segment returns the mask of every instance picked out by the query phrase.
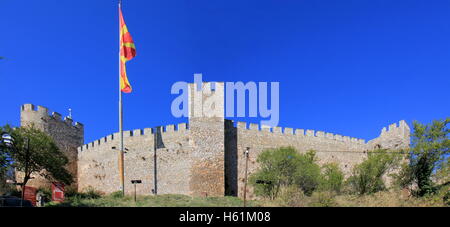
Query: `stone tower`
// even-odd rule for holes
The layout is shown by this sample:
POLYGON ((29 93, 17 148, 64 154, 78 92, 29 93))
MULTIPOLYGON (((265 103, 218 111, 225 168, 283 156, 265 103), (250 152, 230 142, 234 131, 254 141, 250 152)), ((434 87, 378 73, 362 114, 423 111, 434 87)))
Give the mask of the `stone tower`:
POLYGON ((224 196, 225 192, 225 170, 224 159, 225 155, 224 104, 224 83, 212 82, 207 83, 202 83, 202 87, 197 87, 197 84, 189 84, 188 96, 189 98, 189 115, 190 145, 192 149, 192 159, 195 160, 192 165, 191 170, 190 190, 193 195, 220 196, 224 196))
POLYGON ((368 141, 367 145, 369 150, 380 148, 383 149, 391 149, 396 150, 401 149, 405 149, 409 148, 410 140, 410 128, 404 120, 401 120, 398 124, 396 123, 391 124, 388 128, 384 127, 381 131, 380 136, 372 140, 368 141))
MULTIPOLYGON (((75 182, 74 187, 76 187, 77 177, 77 147, 78 147, 84 144, 84 127, 81 123, 75 122, 74 124, 72 119, 68 117, 62 119, 61 114, 54 112, 50 115, 47 108, 40 106, 35 107, 33 104, 24 104, 21 108, 20 123, 21 127, 25 127, 33 125, 37 128, 51 136, 58 147, 68 157, 69 161, 67 168, 72 174, 75 182)), ((27 183, 28 186, 37 187, 49 187, 52 183, 42 177, 37 175, 27 183)), ((22 173, 18 172, 15 176, 20 177, 22 173)), ((21 177, 16 180, 20 181, 21 177)))

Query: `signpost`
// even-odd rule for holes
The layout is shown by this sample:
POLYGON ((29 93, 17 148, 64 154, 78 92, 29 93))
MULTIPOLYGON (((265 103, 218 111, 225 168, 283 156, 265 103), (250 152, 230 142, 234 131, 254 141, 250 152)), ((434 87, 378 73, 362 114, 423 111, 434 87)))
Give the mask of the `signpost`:
POLYGON ((136 196, 136 184, 141 184, 142 182, 142 180, 131 180, 131 182, 134 186, 134 201, 136 202, 137 201, 136 196))

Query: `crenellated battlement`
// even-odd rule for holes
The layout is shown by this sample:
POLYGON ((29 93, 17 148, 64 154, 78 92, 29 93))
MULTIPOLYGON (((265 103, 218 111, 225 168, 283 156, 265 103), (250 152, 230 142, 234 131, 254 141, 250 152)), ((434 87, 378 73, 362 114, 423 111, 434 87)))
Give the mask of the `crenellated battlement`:
POLYGON ((409 136, 410 129, 409 127, 404 120, 400 120, 398 124, 396 123, 390 124, 387 130, 385 126, 381 131, 380 136, 388 135, 392 135, 405 136, 407 133, 409 136))
POLYGON ((375 148, 396 149, 400 149, 407 148, 410 143, 410 128, 404 120, 400 120, 398 124, 396 123, 391 124, 387 127, 383 127, 381 131, 380 136, 376 138, 369 141, 368 142, 369 147, 373 149, 375 148))
MULTIPOLYGON (((319 163, 338 163, 346 177, 350 175, 353 167, 367 158, 367 151, 379 148, 396 149, 408 147, 410 129, 404 120, 384 127, 378 137, 367 142, 363 139, 318 130, 283 127, 273 127, 259 124, 226 120, 224 116, 224 91, 223 83, 215 83, 215 89, 211 90, 212 83, 204 83, 201 90, 196 90, 194 84, 190 84, 188 89, 189 105, 189 123, 173 124, 151 128, 128 130, 123 132, 126 189, 132 187, 130 179, 142 179, 142 187, 138 187, 138 194, 151 194, 156 184, 160 194, 178 194, 215 196, 232 195, 241 196, 244 189, 244 170, 251 174, 258 169, 257 157, 263 150, 287 146, 293 147, 300 153, 315 150, 319 163), (249 160, 245 160, 245 151, 249 151, 249 160), (154 176, 156 169, 157 177, 154 176)), ((59 112, 50 112, 46 107, 27 104, 21 106, 21 126, 35 124, 38 128, 51 135, 57 144, 70 158, 69 170, 76 176, 79 191, 91 187, 106 193, 110 193, 119 190, 118 151, 120 144, 120 134, 116 132, 85 144, 84 139, 84 125, 68 117, 63 117, 59 112)), ((252 193, 251 187, 248 192, 251 199, 252 193)))
MULTIPOLYGON (((90 150, 92 148, 98 147, 103 145, 107 145, 111 143, 118 143, 120 138, 119 131, 115 133, 111 134, 102 138, 83 145, 77 148, 79 153, 81 152, 90 150)), ((155 132, 155 128, 145 128, 143 129, 138 129, 123 131, 123 136, 125 140, 131 138, 153 138, 155 132)), ((182 123, 175 125, 174 124, 163 126, 159 126, 162 137, 173 134, 176 135, 180 133, 185 133, 189 130, 187 123, 182 123)))
MULTIPOLYGON (((143 186, 138 194, 151 194, 156 184, 160 194, 178 194, 218 196, 229 195, 242 196, 244 189, 244 171, 253 174, 259 167, 257 158, 264 150, 286 146, 294 147, 298 152, 303 153, 311 150, 315 150, 320 164, 337 163, 346 177, 351 175, 353 167, 367 158, 367 151, 377 148, 378 144, 381 148, 395 148, 409 146, 409 128, 404 121, 384 127, 378 138, 367 142, 363 139, 318 130, 283 127, 272 127, 265 125, 243 122, 235 122, 225 119, 224 90, 223 83, 215 83, 215 89, 211 90, 212 83, 202 83, 202 89, 197 90, 195 84, 189 84, 188 90, 189 124, 168 125, 155 128, 134 129, 123 132, 126 187, 131 187, 130 179, 142 179, 143 186), (245 158, 245 151, 249 151, 248 161, 245 158)), ((79 190, 92 186, 101 191, 109 193, 119 190, 118 163, 119 133, 117 132, 78 147, 79 190)), ((35 111, 43 115, 48 115, 48 110, 42 107, 35 110, 33 106, 25 106, 31 112, 35 111)), ((53 112, 52 117, 62 122, 60 114, 53 112)), ((247 195, 253 197, 251 187, 247 195)))
POLYGON ((339 141, 358 144, 366 144, 365 140, 363 139, 356 138, 322 131, 317 131, 310 129, 295 129, 287 127, 275 127, 271 128, 271 127, 265 125, 261 125, 253 123, 241 122, 236 122, 236 127, 241 130, 245 130, 259 132, 268 132, 277 135, 293 135, 299 137, 313 137, 339 141))
POLYGON ((48 118, 52 119, 58 122, 63 122, 67 124, 68 126, 72 126, 75 128, 79 129, 83 129, 84 125, 79 122, 75 122, 74 124, 73 120, 69 117, 64 117, 64 119, 62 119, 62 115, 60 113, 56 112, 51 112, 51 115, 48 108, 42 106, 30 104, 25 104, 21 106, 21 116, 26 118, 28 119, 23 119, 23 121, 29 121, 34 123, 38 123, 35 121, 40 121, 45 120, 48 118))

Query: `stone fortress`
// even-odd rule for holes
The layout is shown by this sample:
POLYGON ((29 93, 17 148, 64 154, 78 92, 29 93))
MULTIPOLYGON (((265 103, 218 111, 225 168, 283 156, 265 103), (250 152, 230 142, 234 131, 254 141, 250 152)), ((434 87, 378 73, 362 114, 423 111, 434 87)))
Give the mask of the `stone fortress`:
MULTIPOLYGON (((134 186, 129 181, 138 179, 143 181, 136 188, 138 194, 153 194, 156 185, 158 194, 183 194, 195 196, 243 196, 245 173, 245 151, 249 149, 248 174, 254 173, 258 169, 257 156, 265 149, 286 146, 293 146, 300 152, 315 150, 320 163, 336 162, 348 177, 353 166, 364 160, 368 151, 377 148, 395 149, 408 148, 410 141, 410 130, 405 121, 392 124, 381 130, 380 136, 367 142, 361 139, 319 131, 276 127, 272 128, 224 119, 224 83, 216 83, 213 90, 210 82, 202 84, 202 89, 198 90, 195 84, 189 84, 188 92, 189 106, 189 123, 152 128, 138 129, 124 132, 125 160, 125 190, 132 194, 134 186), (200 117, 196 112, 204 112, 200 117)), ((71 118, 62 119, 60 114, 53 112, 50 116, 47 108, 30 104, 26 104, 21 107, 21 126, 33 124, 53 137, 61 150, 67 154, 70 160, 69 169, 76 177, 75 187, 82 191, 91 187, 106 194, 120 190, 118 165, 119 153, 119 132, 109 135, 84 145, 84 125, 73 122, 71 118)), ((36 175, 28 185, 37 187, 50 184, 36 175)), ((252 189, 249 185, 247 197, 253 198, 252 189)))

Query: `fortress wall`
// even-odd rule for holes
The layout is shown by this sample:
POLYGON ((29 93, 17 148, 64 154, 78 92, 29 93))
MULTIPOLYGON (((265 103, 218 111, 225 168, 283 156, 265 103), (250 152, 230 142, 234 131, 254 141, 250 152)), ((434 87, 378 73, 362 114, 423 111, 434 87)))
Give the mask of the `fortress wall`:
MULTIPOLYGON (((238 121, 235 127, 232 121, 224 119, 224 83, 202 83, 202 89, 197 89, 196 84, 189 84, 188 90, 189 110, 189 130, 185 124, 177 127, 171 126, 166 126, 160 136, 156 133, 157 157, 157 180, 158 194, 165 194, 170 193, 203 196, 243 195, 245 164, 244 152, 248 146, 250 150, 249 171, 248 176, 258 169, 257 157, 264 149, 292 146, 302 153, 315 149, 320 165, 333 162, 338 164, 346 176, 350 175, 354 166, 364 160, 367 156, 367 151, 378 147, 392 149, 408 147, 409 143, 409 128, 403 120, 397 125, 393 124, 387 129, 383 129, 380 136, 366 143, 364 140, 321 131, 275 127, 271 129, 267 127, 238 121)), ((78 164, 79 191, 91 186, 101 191, 109 193, 119 190, 118 161, 119 151, 110 148, 114 146, 119 147, 119 134, 112 135, 79 147, 78 164)), ((153 188, 154 165, 153 152, 153 147, 155 143, 155 133, 150 129, 125 131, 124 146, 129 149, 125 155, 125 185, 127 193, 134 192, 130 180, 140 179, 144 182, 137 186, 137 193, 142 194, 150 194, 153 188)), ((253 196, 249 185, 249 197, 253 196)))
POLYGON ((225 140, 224 123, 223 118, 222 120, 213 118, 206 122, 205 119, 199 121, 190 119, 190 136, 189 138, 192 149, 192 153, 190 157, 192 162, 191 175, 192 176, 190 186, 193 195, 198 196, 224 196, 225 192, 225 168, 224 164, 225 148, 224 144, 225 140))
MULTIPOLYGON (((225 148, 225 134, 223 112, 224 106, 223 83, 216 83, 212 90, 212 83, 203 83, 202 89, 197 90, 194 83, 189 85, 189 131, 185 124, 175 126, 166 126, 161 134, 160 140, 157 144, 157 182, 158 194, 174 193, 201 196, 223 196, 225 192, 225 168, 224 164, 225 148)), ((87 144, 79 148, 79 190, 81 191, 91 186, 105 193, 109 193, 119 190, 118 163, 119 150, 111 150, 111 146, 119 147, 119 134, 115 134, 87 144)), ((130 180, 135 179, 143 179, 143 184, 137 186, 137 193, 142 194, 150 194, 153 187, 154 166, 153 151, 155 136, 151 129, 124 131, 124 145, 128 150, 125 156, 125 186, 128 192, 132 192, 128 188, 132 187, 130 180)))
MULTIPOLYGON (((409 146, 409 128, 404 121, 400 121, 399 125, 391 124, 389 130, 383 129, 381 135, 377 138, 366 143, 364 140, 336 134, 319 131, 276 127, 272 129, 254 124, 248 124, 244 122, 237 122, 235 129, 237 130, 237 149, 236 153, 237 157, 237 164, 236 171, 238 195, 242 197, 243 195, 245 175, 245 157, 244 152, 247 148, 250 148, 249 156, 248 171, 249 176, 258 169, 257 157, 263 150, 271 148, 276 148, 284 146, 292 146, 302 153, 306 152, 310 150, 315 150, 318 161, 321 165, 328 163, 337 163, 347 178, 350 174, 354 166, 362 162, 367 156, 367 151, 375 149, 375 144, 381 144, 382 148, 391 149, 405 148, 409 146)), ((251 187, 247 187, 248 194, 252 199, 253 195, 251 187)))
POLYGON ((192 174, 191 169, 193 162, 191 158, 192 150, 189 143, 189 131, 185 131, 184 133, 175 134, 163 135, 162 134, 162 139, 164 142, 164 148, 157 149, 157 180, 158 194, 185 194, 189 195, 192 194, 191 185, 192 174))
MULTIPOLYGON (((201 196, 243 195, 245 164, 244 151, 249 147, 249 176, 258 169, 257 157, 264 149, 292 146, 302 153, 311 150, 315 150, 320 164, 336 162, 347 176, 351 173, 353 166, 364 160, 368 151, 378 148, 391 149, 400 149, 409 147, 410 129, 404 120, 397 124, 392 124, 382 130, 380 136, 366 143, 364 140, 320 131, 276 127, 272 128, 238 121, 234 127, 233 121, 224 119, 224 82, 219 82, 202 83, 202 89, 197 89, 196 84, 189 84, 188 90, 189 110, 189 124, 170 125, 163 127, 161 133, 155 132, 151 128, 124 131, 124 145, 127 150, 125 156, 125 188, 127 193, 134 193, 134 188, 130 180, 142 180, 142 184, 137 185, 137 194, 151 194, 154 187, 154 147, 157 146, 156 165, 158 194, 183 194, 201 196)), ((62 119, 61 114, 55 113, 49 115, 48 108, 26 104, 21 109, 21 126, 33 124, 54 138, 59 148, 67 154, 70 160, 69 170, 77 176, 79 192, 92 187, 107 194, 120 190, 118 165, 119 151, 119 134, 115 133, 84 145, 83 146, 84 128, 82 124, 73 122, 68 118, 62 119)), ((29 185, 49 184, 44 179, 36 176, 29 185)), ((249 185, 249 197, 253 196, 249 185)))
MULTIPOLYGON (((277 127, 272 130, 268 128, 258 129, 258 125, 254 124, 246 125, 246 123, 237 122, 237 170, 238 186, 239 196, 243 196, 245 173, 245 160, 244 151, 249 148, 248 174, 249 176, 258 169, 257 156, 264 150, 271 148, 276 148, 284 146, 291 146, 296 148, 299 152, 303 153, 309 150, 315 150, 320 164, 331 163, 337 163, 346 175, 349 176, 354 165, 361 162, 366 156, 365 151, 367 147, 363 140, 319 131, 286 128, 284 129, 277 127)), ((252 199, 253 195, 251 187, 248 187, 248 194, 252 199)))
MULTIPOLYGON (((74 185, 76 188, 77 164, 77 147, 82 145, 84 142, 84 125, 76 121, 75 124, 72 119, 67 117, 62 118, 61 114, 53 111, 50 115, 48 108, 41 106, 36 106, 32 104, 25 104, 21 106, 20 123, 22 127, 28 127, 32 125, 51 136, 58 147, 68 157, 69 161, 67 168, 74 176, 75 183, 74 185)), ((34 174, 32 179, 27 183, 28 186, 37 187, 51 187, 51 182, 37 174, 34 174)), ((16 178, 20 183, 23 178, 23 173, 19 172, 16 172, 16 178)))
MULTIPOLYGON (((157 138, 158 143, 157 156, 157 180, 158 194, 176 193, 189 194, 190 164, 189 157, 190 150, 188 136, 188 131, 185 124, 179 124, 176 129, 174 125, 165 126, 157 138)), ((90 187, 105 193, 111 193, 120 189, 119 180, 118 164, 119 152, 119 134, 116 133, 95 141, 78 148, 79 187, 78 190, 82 191, 90 187)), ((155 134, 150 127, 142 130, 124 131, 124 147, 128 149, 125 154, 125 186, 127 193, 134 193, 134 187, 130 181, 133 180, 142 180, 142 184, 138 184, 136 188, 138 194, 151 194, 154 187, 154 148, 155 134)))
MULTIPOLYGON (((410 128, 404 120, 401 120, 398 124, 396 123, 391 124, 387 127, 384 127, 381 131, 380 136, 367 142, 369 149, 375 149, 380 148, 382 149, 401 150, 409 148, 410 142, 410 128)), ((388 172, 383 178, 385 182, 388 186, 392 184, 394 180, 388 175, 392 174, 397 173, 402 170, 400 167, 389 170, 388 172)), ((405 154, 401 162, 406 163, 410 162, 405 154)))

